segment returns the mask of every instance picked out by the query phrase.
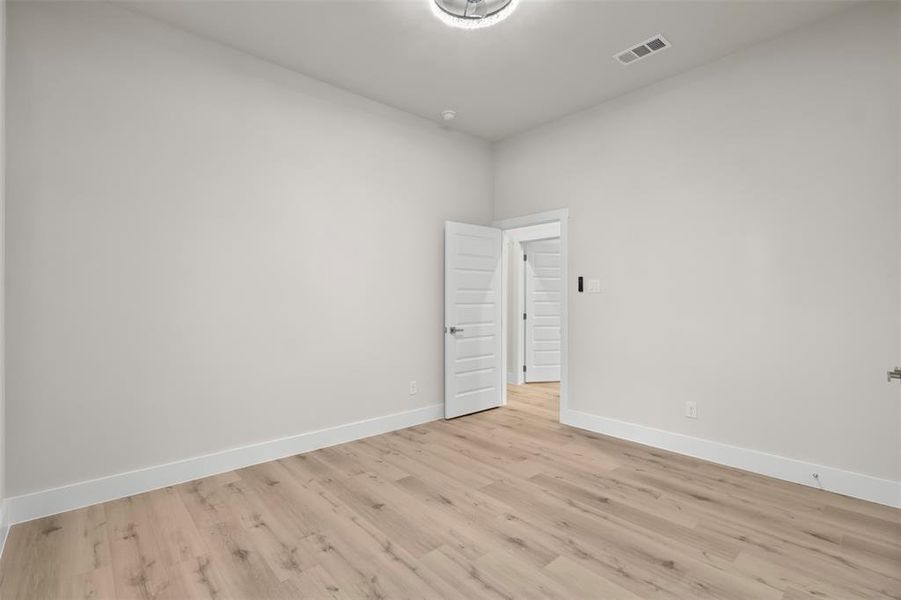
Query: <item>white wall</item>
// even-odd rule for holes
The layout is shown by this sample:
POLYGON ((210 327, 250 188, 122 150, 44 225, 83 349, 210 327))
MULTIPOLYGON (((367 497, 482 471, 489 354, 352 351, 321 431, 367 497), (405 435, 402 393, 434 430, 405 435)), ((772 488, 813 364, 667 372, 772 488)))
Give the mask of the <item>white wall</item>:
MULTIPOLYGON (((898 218, 897 227, 899 232, 901 232, 901 149, 899 149, 897 157, 898 163, 896 174, 898 179, 898 218)), ((901 57, 901 5, 896 9, 896 54, 901 57)), ((901 59, 898 59, 897 66, 898 95, 901 99, 901 59)), ((901 146, 901 106, 899 106, 897 123, 898 129, 898 145, 901 146)), ((901 445, 901 409, 898 410, 898 433, 899 445, 901 445)), ((901 368, 901 345, 899 343, 897 359, 894 365, 901 368)), ((898 323, 899 329, 899 339, 901 339, 901 303, 900 301, 898 306, 899 314, 898 323)), ((901 269, 901 243, 897 248, 899 256, 899 269, 901 269)), ((899 298, 901 298, 901 276, 899 276, 899 298)))
POLYGON ((899 69, 897 5, 886 3, 858 8, 500 144, 496 153, 496 219, 563 207, 570 207, 570 286, 578 275, 601 278, 603 293, 570 295, 570 403, 573 410, 887 479, 901 480, 898 424, 901 388, 886 383, 885 373, 899 358, 899 69), (699 419, 684 418, 684 403, 698 401, 699 419))
POLYGON ((5 280, 4 251, 6 243, 6 232, 4 220, 5 210, 5 157, 6 153, 5 144, 5 116, 6 78, 5 70, 6 64, 6 0, 0 0, 0 548, 2 548, 4 537, 4 521, 3 500, 5 496, 6 458, 5 448, 6 440, 5 399, 5 386, 6 382, 4 345, 5 293, 5 280))
POLYGON ((100 4, 12 3, 9 10, 8 304, 7 309, 9 451, 8 494, 15 495, 432 404, 443 401, 442 298, 443 220, 487 223, 491 216, 493 176, 490 146, 181 32, 116 7, 100 4), (419 382, 419 395, 408 396, 408 381, 419 382))

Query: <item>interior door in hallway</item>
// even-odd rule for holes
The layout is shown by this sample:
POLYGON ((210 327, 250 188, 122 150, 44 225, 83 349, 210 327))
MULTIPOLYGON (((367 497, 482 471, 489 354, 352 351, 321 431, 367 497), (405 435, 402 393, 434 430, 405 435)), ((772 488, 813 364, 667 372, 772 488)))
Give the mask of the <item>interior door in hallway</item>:
POLYGON ((561 367, 561 247, 559 238, 552 239, 524 242, 525 262, 524 292, 525 296, 524 332, 525 348, 525 382, 560 381, 561 367))

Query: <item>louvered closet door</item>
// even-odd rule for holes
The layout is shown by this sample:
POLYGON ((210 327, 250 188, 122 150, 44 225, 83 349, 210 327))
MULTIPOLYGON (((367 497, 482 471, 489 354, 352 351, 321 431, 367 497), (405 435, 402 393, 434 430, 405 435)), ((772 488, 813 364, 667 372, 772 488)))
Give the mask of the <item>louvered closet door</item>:
POLYGON ((505 378, 502 362, 502 235, 499 229, 447 221, 445 230, 445 417, 450 418, 500 406, 505 378))

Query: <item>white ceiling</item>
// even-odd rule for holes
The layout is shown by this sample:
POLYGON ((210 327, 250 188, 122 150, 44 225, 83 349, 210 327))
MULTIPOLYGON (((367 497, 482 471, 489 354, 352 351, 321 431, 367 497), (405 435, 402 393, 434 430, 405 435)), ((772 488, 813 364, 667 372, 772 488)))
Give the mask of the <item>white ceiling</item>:
POLYGON ((458 111, 452 127, 495 141, 691 68, 847 8, 848 3, 828 1, 655 1, 523 0, 511 17, 494 27, 472 31, 446 27, 432 15, 427 0, 248 0, 168 1, 152 0, 127 3, 131 8, 174 25, 356 93, 435 121, 444 108, 458 111), (673 47, 626 67, 618 63, 611 56, 661 32, 673 47))

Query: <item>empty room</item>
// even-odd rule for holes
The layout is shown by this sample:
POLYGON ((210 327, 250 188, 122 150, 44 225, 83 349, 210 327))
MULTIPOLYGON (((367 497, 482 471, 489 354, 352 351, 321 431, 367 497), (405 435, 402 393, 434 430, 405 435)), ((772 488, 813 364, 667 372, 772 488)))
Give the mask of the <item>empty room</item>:
POLYGON ((0 0, 3 129, 0 162, 0 598, 8 600, 582 599, 901 600, 901 2, 848 0, 0 0))

